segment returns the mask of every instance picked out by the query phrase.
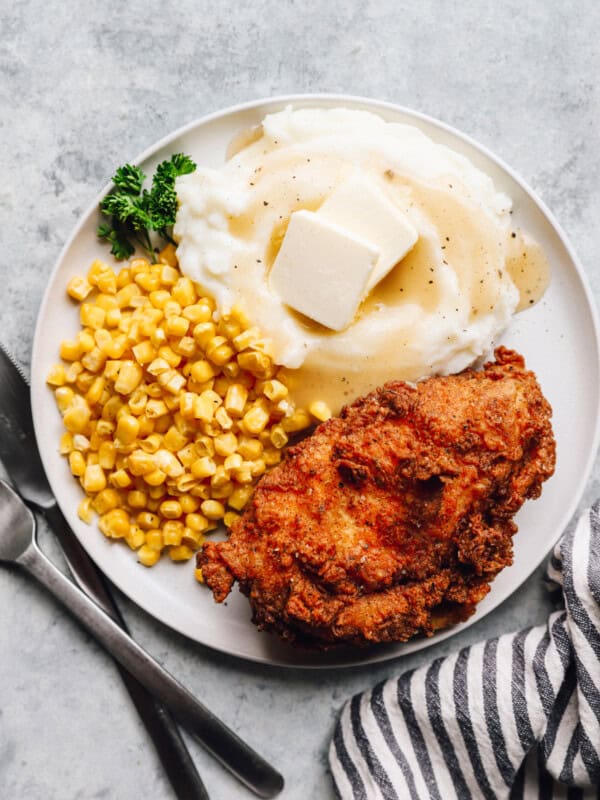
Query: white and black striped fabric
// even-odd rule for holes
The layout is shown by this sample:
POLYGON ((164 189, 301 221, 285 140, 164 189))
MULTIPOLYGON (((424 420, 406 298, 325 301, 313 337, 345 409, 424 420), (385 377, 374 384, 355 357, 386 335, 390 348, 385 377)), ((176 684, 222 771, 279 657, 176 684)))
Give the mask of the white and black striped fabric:
POLYGON ((543 625, 483 642, 378 685, 373 690, 353 697, 344 707, 331 744, 329 758, 336 789, 343 800, 399 800, 406 798, 423 800, 511 799, 600 798, 600 553, 600 500, 558 544, 548 566, 548 577, 562 607, 543 625))

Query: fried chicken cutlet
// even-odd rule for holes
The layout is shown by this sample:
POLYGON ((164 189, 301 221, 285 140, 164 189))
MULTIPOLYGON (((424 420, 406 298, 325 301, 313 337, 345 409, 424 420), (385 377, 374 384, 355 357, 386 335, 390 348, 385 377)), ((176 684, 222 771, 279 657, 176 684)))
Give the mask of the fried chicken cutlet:
POLYGON ((543 483, 555 470, 555 444, 550 422, 551 410, 532 372, 526 370, 521 355, 501 347, 483 370, 427 379, 413 386, 396 380, 359 399, 287 452, 285 460, 262 478, 245 513, 233 525, 229 541, 206 543, 197 560, 217 602, 223 602, 235 580, 250 600, 256 625, 300 646, 326 648, 336 644, 364 645, 379 642, 404 641, 418 634, 431 635, 434 631, 469 618, 501 569, 512 563, 512 538, 518 527, 511 519, 526 499, 538 497, 543 483))

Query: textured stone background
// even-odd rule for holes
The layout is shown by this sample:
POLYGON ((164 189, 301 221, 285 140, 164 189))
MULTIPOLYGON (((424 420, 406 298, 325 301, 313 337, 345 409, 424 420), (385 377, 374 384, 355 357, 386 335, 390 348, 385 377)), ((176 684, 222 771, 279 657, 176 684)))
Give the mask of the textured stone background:
MULTIPOLYGON (((292 92, 331 91, 367 95, 412 107, 459 127, 504 158, 539 192, 563 225, 581 257, 596 296, 600 293, 597 234, 600 217, 600 52, 597 39, 600 5, 594 0, 576 3, 543 0, 382 2, 258 0, 248 4, 142 0, 66 3, 51 0, 0 2, 0 337, 27 368, 35 316, 54 260, 76 220, 119 163, 131 158, 169 131, 209 111, 255 97, 292 92)), ((0 796, 17 800, 170 798, 171 791, 109 659, 42 592, 13 571, 0 570, 0 796)), ((333 798, 326 765, 326 748, 337 712, 347 696, 384 677, 481 638, 542 620, 548 610, 538 570, 502 607, 460 636, 402 661, 339 673, 275 669, 238 661, 191 643, 157 624, 123 599, 122 604, 137 639, 202 699, 283 770, 288 780, 284 798, 333 798)), ((213 799, 251 797, 192 742, 192 748, 213 799)), ((600 494, 597 464, 584 502, 600 494)), ((44 536, 44 547, 59 561, 53 541, 44 536)))

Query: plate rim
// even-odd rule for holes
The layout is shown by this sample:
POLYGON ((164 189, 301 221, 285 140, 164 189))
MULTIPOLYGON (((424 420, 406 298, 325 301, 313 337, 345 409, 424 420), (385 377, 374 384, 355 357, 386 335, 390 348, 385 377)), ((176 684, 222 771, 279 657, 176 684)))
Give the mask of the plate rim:
MULTIPOLYGON (((465 142, 492 162, 510 177, 533 202, 552 227, 575 269, 588 306, 596 350, 600 353, 600 318, 585 270, 568 237, 552 211, 522 177, 500 157, 468 134, 435 117, 400 104, 365 96, 325 92, 321 93, 290 93, 247 100, 197 117, 165 135, 128 162, 137 165, 151 158, 171 142, 213 121, 262 106, 272 106, 314 102, 343 105, 348 104, 368 106, 373 113, 386 110, 400 113, 438 129, 465 142)), ((600 413, 596 417, 589 455, 582 471, 580 486, 565 508, 556 527, 557 533, 547 541, 535 563, 531 563, 528 573, 517 579, 506 595, 491 603, 480 616, 474 616, 465 622, 441 631, 430 638, 404 643, 408 648, 405 653, 396 651, 403 643, 395 643, 396 649, 392 653, 383 652, 378 656, 370 656, 339 662, 312 663, 292 662, 262 655, 252 655, 195 638, 174 621, 165 622, 136 598, 132 597, 126 583, 109 575, 109 580, 135 604, 155 620, 194 642, 231 656, 267 666, 308 669, 324 669, 358 667, 399 658, 406 654, 419 651, 444 640, 480 621, 506 601, 532 575, 555 545, 573 517, 587 486, 600 441, 600 413)), ((47 284, 37 313, 32 346, 31 369, 31 401, 35 435, 39 447, 41 422, 34 387, 38 385, 38 363, 42 325, 55 277, 75 240, 91 215, 97 213, 99 201, 111 190, 113 185, 110 180, 83 210, 60 251, 47 280, 47 284)), ((48 467, 44 447, 39 448, 40 456, 54 494, 52 474, 48 467)), ((85 548, 85 544, 74 528, 74 534, 85 548)), ((596 389, 600 397, 600 373, 596 389)), ((88 553, 101 571, 105 574, 92 555, 88 553)))

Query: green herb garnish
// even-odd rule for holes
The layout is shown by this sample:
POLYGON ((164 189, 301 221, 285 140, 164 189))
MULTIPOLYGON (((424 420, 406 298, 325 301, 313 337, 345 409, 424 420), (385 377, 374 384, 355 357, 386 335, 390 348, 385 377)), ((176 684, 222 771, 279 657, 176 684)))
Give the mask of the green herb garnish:
POLYGON ((169 231, 175 220, 177 209, 177 197, 175 191, 175 180, 178 176, 190 173, 196 169, 196 165, 187 155, 176 154, 159 164, 154 174, 150 191, 143 189, 143 184, 146 176, 139 167, 126 164, 118 169, 113 177, 114 188, 100 203, 100 211, 110 218, 110 222, 99 225, 97 229, 97 236, 111 244, 111 252, 118 261, 131 257, 137 246, 143 247, 153 261, 157 261, 150 234, 152 230, 166 242, 174 243, 169 231))

